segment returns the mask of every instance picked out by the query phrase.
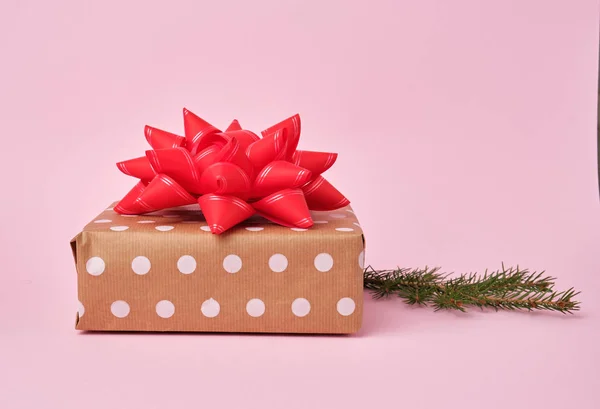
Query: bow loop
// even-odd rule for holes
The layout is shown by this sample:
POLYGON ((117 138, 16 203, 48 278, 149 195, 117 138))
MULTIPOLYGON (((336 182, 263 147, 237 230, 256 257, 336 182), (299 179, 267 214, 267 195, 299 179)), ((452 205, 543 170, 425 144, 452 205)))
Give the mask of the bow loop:
POLYGON ((195 203, 196 199, 191 195, 181 186, 171 178, 163 174, 158 174, 146 187, 139 196, 136 202, 137 206, 143 208, 144 212, 151 212, 167 208, 187 205, 195 203))
POLYGON ((193 113, 185 108, 183 109, 184 116, 184 123, 186 146, 187 144, 189 150, 193 153, 202 149, 197 149, 200 140, 205 137, 215 133, 219 133, 221 131, 215 127, 193 113))
POLYGON ((137 202, 137 198, 138 199, 145 189, 149 182, 139 181, 120 201, 114 208, 115 212, 120 214, 131 215, 140 214, 145 212, 142 208, 137 202))
POLYGON ((222 148, 218 156, 217 155, 217 160, 221 162, 229 162, 234 164, 240 167, 246 174, 250 180, 254 180, 254 169, 252 164, 249 159, 244 152, 243 148, 236 137, 230 137, 230 139, 222 148))
POLYGON ((117 163, 117 167, 125 174, 131 176, 139 178, 139 179, 149 181, 153 179, 156 173, 147 157, 143 156, 138 158, 132 159, 117 163))
POLYGON ((185 138, 175 134, 155 128, 148 126, 146 126, 144 130, 145 135, 148 142, 153 149, 165 149, 172 148, 181 147, 185 145, 185 138))
POLYGON ((276 161, 270 163, 261 170, 255 179, 252 194, 255 197, 263 197, 286 188, 298 188, 306 184, 312 177, 312 173, 289 162, 283 161, 276 161))
POLYGON ((285 157, 288 161, 292 158, 293 154, 296 149, 299 142, 301 127, 300 116, 297 114, 280 122, 262 131, 262 134, 265 138, 270 136, 281 130, 285 130, 287 135, 287 145, 285 157))
POLYGON ((197 170, 200 175, 211 165, 218 161, 221 150, 217 145, 212 145, 199 152, 194 158, 194 162, 197 170))
POLYGON ((193 160, 189 152, 183 148, 173 148, 171 149, 152 150, 146 151, 146 155, 156 173, 161 173, 167 175, 184 187, 188 191, 192 193, 199 193, 199 175, 193 160))
POLYGON ((286 189, 270 195, 253 204, 253 206, 260 215, 274 222, 288 227, 307 228, 311 227, 313 223, 307 203, 301 190, 299 189, 286 189))
POLYGON ((332 153, 297 150, 293 153, 292 162, 299 167, 305 168, 311 171, 315 177, 323 173, 331 167, 335 162, 337 158, 337 153, 332 153))
POLYGON ((251 185, 250 179, 244 170, 232 163, 224 162, 219 162, 210 166, 203 173, 200 180, 200 186, 203 193, 213 193, 221 195, 234 195, 245 198, 249 196, 251 185))
POLYGON ((248 146, 246 153, 249 160, 253 165, 255 169, 260 170, 264 168, 269 163, 273 161, 285 159, 287 148, 287 131, 284 129, 280 129, 274 133, 255 142, 248 146))
POLYGON ((227 138, 236 138, 240 145, 243 151, 246 151, 249 145, 261 139, 258 136, 250 131, 246 130, 240 130, 230 130, 223 133, 227 138))
POLYGON ((226 129, 225 132, 235 131, 240 130, 242 130, 242 128, 240 124, 237 119, 234 119, 231 123, 226 129))
POLYGON ((324 178, 319 176, 303 187, 304 195, 309 206, 312 210, 323 211, 328 211, 337 209, 346 206, 350 203, 348 199, 343 196, 339 191, 324 178))
POLYGON ((207 194, 202 196, 197 200, 207 221, 209 227, 214 234, 220 234, 248 218, 254 214, 255 210, 246 202, 234 196, 225 196, 213 194, 207 194))

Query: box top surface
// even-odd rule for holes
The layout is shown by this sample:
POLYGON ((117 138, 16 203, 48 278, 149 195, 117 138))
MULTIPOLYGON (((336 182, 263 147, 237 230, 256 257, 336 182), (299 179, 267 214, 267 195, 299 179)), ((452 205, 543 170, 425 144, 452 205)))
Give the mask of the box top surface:
MULTIPOLYGON (((203 214, 196 205, 178 207, 140 215, 120 215, 113 210, 115 201, 83 228, 83 232, 97 232, 106 231, 119 232, 124 234, 138 232, 173 232, 184 233, 197 232, 201 234, 212 235, 203 214)), ((311 228, 305 229, 283 227, 260 216, 256 215, 219 236, 225 236, 242 233, 247 234, 260 232, 267 235, 289 235, 301 232, 305 235, 314 237, 332 234, 339 235, 361 236, 363 233, 356 216, 350 205, 335 211, 310 211, 315 224, 311 228)))

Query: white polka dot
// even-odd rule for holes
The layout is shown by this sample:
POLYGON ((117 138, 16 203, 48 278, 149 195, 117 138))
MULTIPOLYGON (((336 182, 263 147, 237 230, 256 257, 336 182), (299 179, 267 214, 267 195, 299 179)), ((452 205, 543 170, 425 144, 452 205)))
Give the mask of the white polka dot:
POLYGON ((90 275, 97 276, 101 275, 104 271, 105 267, 105 263, 102 258, 98 257, 91 257, 86 263, 86 270, 90 275))
POLYGON ((127 217, 138 217, 138 215, 122 215, 120 216, 127 217))
POLYGON ((162 300, 157 303, 155 308, 157 315, 161 317, 162 318, 169 318, 173 315, 175 311, 175 307, 173 303, 171 301, 167 300, 162 300))
POLYGON ((346 214, 338 213, 333 213, 329 215, 331 218, 336 219, 346 218, 347 216, 346 214))
POLYGON ((217 301, 212 298, 206 300, 202 303, 201 310, 203 315, 208 318, 213 318, 217 316, 220 312, 220 305, 217 301))
POLYGON ((236 273, 241 270, 242 266, 242 261, 240 257, 236 255, 232 254, 226 256, 223 261, 223 268, 229 273, 236 273))
POLYGON ((330 270, 333 266, 334 263, 333 259, 331 255, 327 253, 321 253, 316 256, 314 260, 314 264, 316 269, 321 272, 326 272, 330 270))
POLYGON ((353 224, 360 228, 361 228, 360 224, 355 222, 353 224))
POLYGON ((162 226, 156 226, 155 229, 159 231, 165 232, 174 229, 174 226, 164 225, 160 225, 162 226))
POLYGON ((137 223, 144 224, 148 224, 155 223, 155 221, 153 220, 140 220, 142 221, 138 221, 137 223))
POLYGON ((123 318, 127 316, 130 312, 130 307, 128 303, 122 300, 118 300, 118 301, 113 302, 111 306, 111 311, 114 316, 118 318, 123 318))
POLYGON ((354 213, 354 211, 349 209, 347 209, 347 212, 354 213))
POLYGON ((341 227, 339 228, 334 229, 337 231, 344 232, 350 232, 355 230, 353 228, 341 227))
POLYGON ((139 275, 143 275, 147 274, 150 270, 151 266, 151 262, 150 261, 147 257, 143 256, 138 256, 133 259, 133 260, 131 264, 132 269, 134 273, 139 275))
POLYGON ((352 314, 354 312, 355 308, 355 302, 350 298, 346 297, 341 299, 337 302, 337 310, 340 315, 344 316, 348 316, 352 314))
POLYGON ((288 266, 288 261, 284 254, 273 254, 269 259, 268 263, 271 270, 275 272, 281 272, 285 271, 288 266))
POLYGON ((95 220, 94 223, 109 223, 113 220, 105 219, 97 219, 99 220, 95 220))
POLYGON ((359 255, 358 259, 358 263, 361 269, 364 269, 365 261, 365 254, 364 249, 359 255))
POLYGON ((180 257, 177 263, 178 270, 183 274, 190 274, 194 272, 196 268, 197 264, 195 258, 189 255, 185 255, 180 257))
POLYGON ((314 220, 313 222, 316 224, 325 224, 329 222, 325 220, 324 220, 314 220))
POLYGON ((115 208, 112 207, 109 207, 105 210, 107 211, 111 211, 115 208))
POLYGON ((199 228, 203 231, 210 232, 211 230, 209 226, 202 226, 199 228))
POLYGON ((120 232, 120 231, 124 231, 130 228, 128 227, 130 226, 112 226, 111 225, 110 230, 120 232))
POLYGON ((306 231, 309 229, 303 228, 296 228, 294 227, 290 229, 293 231, 302 232, 304 231, 306 231))
POLYGON ((78 302, 78 315, 80 319, 85 313, 85 308, 83 304, 79 301, 78 302))
POLYGON ((264 230, 264 227, 246 227, 245 229, 249 231, 256 232, 256 231, 260 231, 264 230))
POLYGON ((263 315, 265 311, 265 305, 263 301, 259 299, 252 299, 247 303, 246 308, 246 310, 249 315, 253 317, 259 317, 263 315))
POLYGON ((311 308, 310 303, 307 299, 303 298, 298 298, 293 301, 291 307, 293 314, 299 317, 303 317, 307 315, 310 311, 311 308))

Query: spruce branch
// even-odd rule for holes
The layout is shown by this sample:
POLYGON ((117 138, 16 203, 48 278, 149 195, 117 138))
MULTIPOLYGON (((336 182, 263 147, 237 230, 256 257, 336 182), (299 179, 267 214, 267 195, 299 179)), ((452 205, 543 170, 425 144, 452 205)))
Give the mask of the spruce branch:
POLYGON ((546 310, 571 313, 580 309, 580 303, 574 299, 579 293, 572 289, 558 292, 554 290, 555 277, 545 276, 545 272, 533 272, 517 267, 506 268, 503 264, 500 270, 491 272, 463 274, 455 277, 445 273, 440 273, 440 269, 427 267, 419 269, 398 268, 394 270, 376 270, 369 266, 364 273, 364 287, 372 292, 374 298, 383 298, 396 295, 410 305, 432 306, 436 310, 457 310, 465 312, 468 307, 491 308, 498 310, 546 310))

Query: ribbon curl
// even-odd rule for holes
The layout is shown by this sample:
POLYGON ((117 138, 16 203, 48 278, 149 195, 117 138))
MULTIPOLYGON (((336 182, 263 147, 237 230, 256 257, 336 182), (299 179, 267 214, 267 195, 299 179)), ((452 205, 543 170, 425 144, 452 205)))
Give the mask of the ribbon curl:
POLYGON ((314 224, 309 210, 334 210, 348 205, 350 201, 320 175, 334 164, 338 154, 331 153, 297 150, 301 130, 300 115, 295 115, 261 132, 262 138, 250 131, 243 129, 236 119, 223 132, 188 110, 183 109, 185 137, 148 126, 145 127, 145 136, 152 149, 145 152, 145 156, 117 163, 117 167, 127 175, 135 177, 140 180, 113 209, 120 214, 142 214, 173 207, 198 203, 213 234, 220 234, 257 213, 278 224, 289 227, 309 228, 314 224))

